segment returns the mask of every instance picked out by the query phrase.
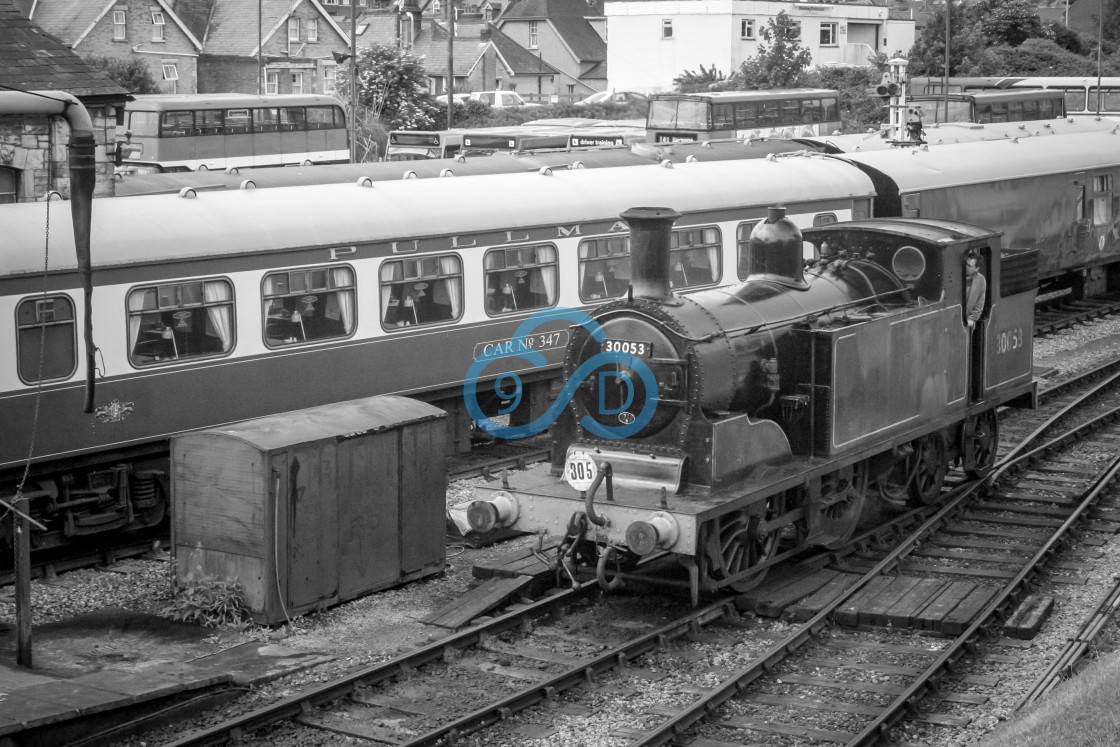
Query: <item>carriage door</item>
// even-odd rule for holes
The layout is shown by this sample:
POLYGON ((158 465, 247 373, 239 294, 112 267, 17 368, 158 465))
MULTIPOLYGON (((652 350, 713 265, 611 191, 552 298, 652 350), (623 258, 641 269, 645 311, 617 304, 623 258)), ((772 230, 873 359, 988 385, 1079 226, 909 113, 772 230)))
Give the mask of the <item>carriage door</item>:
MULTIPOLYGON (((987 290, 983 309, 974 331, 971 333, 969 359, 969 384, 970 401, 974 402, 983 399, 985 384, 984 376, 986 368, 986 356, 988 321, 990 317, 993 288, 993 280, 990 270, 991 265, 989 255, 986 250, 978 250, 980 257, 980 272, 985 278, 987 282, 987 290)), ((967 297, 964 312, 967 319, 967 297)), ((962 281, 962 286, 967 288, 967 284, 962 281)))

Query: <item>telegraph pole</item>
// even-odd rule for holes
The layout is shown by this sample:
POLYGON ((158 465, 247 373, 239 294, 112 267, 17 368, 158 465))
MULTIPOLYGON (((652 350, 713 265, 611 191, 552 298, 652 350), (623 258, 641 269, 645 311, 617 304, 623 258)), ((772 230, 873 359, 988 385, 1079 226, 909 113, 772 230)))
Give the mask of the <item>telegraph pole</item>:
POLYGON ((258 0, 258 53, 257 57, 258 71, 258 95, 263 95, 263 33, 262 29, 263 19, 263 7, 262 9, 263 0, 258 0))
POLYGON ((454 101, 453 97, 454 81, 454 54, 453 49, 455 30, 455 21, 454 0, 447 0, 448 20, 448 73, 446 86, 447 114, 447 130, 452 129, 453 121, 454 101))
POLYGON ((349 136, 350 144, 350 163, 357 163, 357 119, 358 113, 357 104, 358 100, 357 93, 358 82, 357 75, 357 54, 356 47, 357 25, 357 0, 351 0, 351 35, 350 44, 351 66, 351 104, 349 136))

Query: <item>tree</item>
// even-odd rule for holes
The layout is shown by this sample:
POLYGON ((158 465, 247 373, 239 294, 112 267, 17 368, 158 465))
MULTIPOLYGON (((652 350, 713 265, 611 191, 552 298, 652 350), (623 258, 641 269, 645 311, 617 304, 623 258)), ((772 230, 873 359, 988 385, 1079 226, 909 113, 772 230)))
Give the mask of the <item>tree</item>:
POLYGON ((673 82, 677 90, 684 93, 700 92, 714 90, 726 81, 726 76, 714 66, 707 69, 701 64, 698 72, 686 70, 676 77, 673 82))
MULTIPOLYGON (((1015 75, 1015 71, 1001 70, 999 59, 990 52, 993 47, 1017 47, 1029 39, 1048 37, 1048 33, 1028 0, 984 0, 969 5, 962 2, 950 6, 950 76, 1015 75)), ((945 74, 945 4, 934 9, 928 22, 918 35, 911 50, 908 74, 937 76, 945 74)))
POLYGON ((146 64, 142 60, 111 57, 92 56, 84 59, 88 64, 102 71, 112 80, 133 94, 156 94, 161 93, 161 89, 146 64))
POLYGON ((758 54, 743 62, 731 83, 737 89, 781 88, 796 86, 799 78, 811 62, 811 52, 800 45, 800 24, 793 21, 784 10, 770 19, 765 27, 760 30, 760 34, 767 44, 760 43, 758 54))
POLYGON ((1028 0, 1008 0, 993 6, 990 11, 981 21, 981 32, 988 46, 1003 45, 1017 47, 1028 39, 1046 36, 1041 20, 1035 11, 1036 6, 1028 0))
MULTIPOLYGON (((375 44, 359 52, 357 63, 357 88, 359 108, 367 109, 369 114, 358 112, 357 122, 378 122, 388 130, 397 129, 423 130, 432 129, 441 111, 427 91, 427 76, 420 59, 396 47, 375 44)), ((349 103, 351 81, 348 69, 344 74, 340 67, 336 88, 340 99, 349 103)))

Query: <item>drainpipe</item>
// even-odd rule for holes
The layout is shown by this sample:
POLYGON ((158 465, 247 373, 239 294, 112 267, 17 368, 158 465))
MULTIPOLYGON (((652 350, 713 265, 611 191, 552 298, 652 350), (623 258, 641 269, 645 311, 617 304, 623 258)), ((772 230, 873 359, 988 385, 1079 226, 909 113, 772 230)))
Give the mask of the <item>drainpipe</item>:
POLYGON ((90 115, 80 101, 71 94, 57 91, 37 92, 0 91, 0 114, 15 115, 19 114, 61 116, 66 120, 70 128, 69 153, 70 199, 78 271, 84 294, 84 336, 86 359, 86 396, 83 412, 90 414, 93 410, 96 348, 93 341, 92 316, 92 272, 90 248, 92 205, 96 174, 94 129, 90 115))

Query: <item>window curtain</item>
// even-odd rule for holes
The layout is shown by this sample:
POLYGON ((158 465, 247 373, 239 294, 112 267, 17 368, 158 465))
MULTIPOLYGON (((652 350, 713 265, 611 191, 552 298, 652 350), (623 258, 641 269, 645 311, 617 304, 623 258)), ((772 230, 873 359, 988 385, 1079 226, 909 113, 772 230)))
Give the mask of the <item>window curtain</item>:
POLYGON ((547 304, 551 306, 556 302, 557 290, 557 278, 556 251, 554 247, 541 247, 539 251, 539 261, 549 263, 539 268, 539 273, 533 275, 534 282, 531 286, 531 290, 536 293, 544 292, 547 304), (537 288, 540 284, 544 288, 537 288))
MULTIPOLYGON (((207 325, 206 334, 218 337, 221 342, 221 348, 224 353, 232 347, 231 305, 227 304, 207 306, 207 325)), ((232 296, 232 290, 228 283, 221 281, 204 283, 204 302, 211 303, 230 301, 232 296)))
POLYGON ((345 334, 349 334, 354 330, 355 318, 355 307, 352 272, 349 268, 341 267, 331 269, 331 276, 332 286, 339 290, 331 295, 336 301, 345 334))
POLYGON ((451 307, 452 317, 456 318, 460 317, 462 306, 462 295, 463 289, 460 264, 458 258, 454 256, 444 256, 439 259, 440 272, 448 293, 451 307))
POLYGON ((130 313, 128 321, 129 335, 129 348, 134 354, 137 345, 143 317, 142 312, 144 305, 144 291, 133 291, 128 298, 128 309, 130 313))
POLYGON ((401 277, 401 264, 398 262, 388 262, 381 267, 381 315, 384 324, 389 325, 390 321, 389 315, 394 286, 393 284, 400 281, 401 277))

